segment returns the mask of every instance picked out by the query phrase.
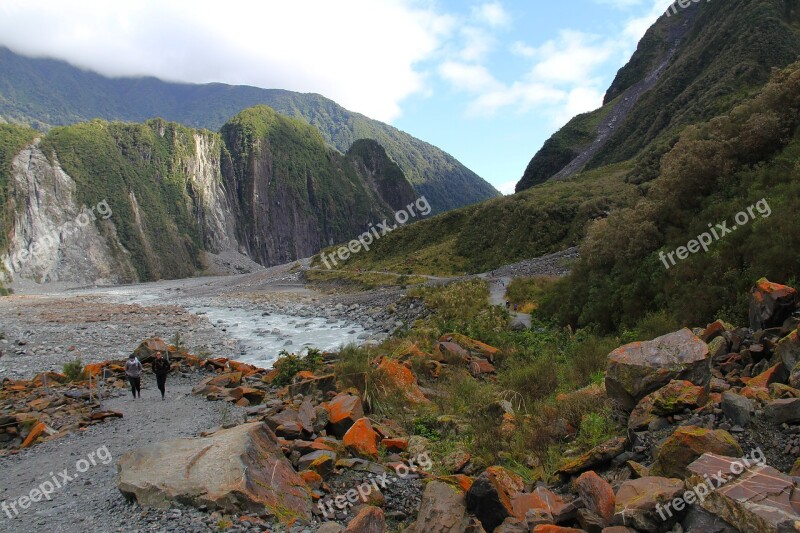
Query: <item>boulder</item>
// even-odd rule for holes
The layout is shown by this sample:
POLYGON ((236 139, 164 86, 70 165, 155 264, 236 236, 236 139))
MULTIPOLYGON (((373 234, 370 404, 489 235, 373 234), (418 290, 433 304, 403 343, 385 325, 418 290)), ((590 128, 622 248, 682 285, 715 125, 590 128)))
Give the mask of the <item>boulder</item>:
POLYGON ((361 400, 358 396, 347 393, 340 393, 329 402, 322 405, 327 409, 329 416, 328 430, 334 435, 341 438, 357 420, 363 417, 364 413, 361 400))
POLYGON ((383 533, 387 530, 384 512, 379 508, 372 506, 364 506, 353 519, 349 522, 347 528, 343 531, 346 533, 383 533))
POLYGON ((684 533, 738 533, 738 530, 717 516, 710 513, 698 505, 691 505, 688 510, 681 524, 683 528, 684 533))
POLYGON ((465 530, 469 521, 466 508, 466 499, 463 492, 446 483, 438 481, 431 481, 425 488, 414 528, 415 533, 459 533, 465 530))
POLYGON ((710 361, 708 346, 688 329, 684 329, 646 342, 637 342, 625 345, 612 351, 608 358, 608 368, 605 382, 608 395, 628 411, 632 410, 642 398, 666 385, 672 380, 680 379, 689 381, 696 385, 706 385, 711 377, 710 361))
POLYGON ((528 533, 528 527, 526 522, 517 518, 510 516, 505 519, 501 525, 497 527, 494 531, 494 533, 528 533))
POLYGON ((396 391, 403 396, 406 401, 412 404, 428 403, 428 401, 422 392, 414 375, 407 367, 389 358, 383 358, 377 369, 379 374, 382 385, 396 391))
POLYGON ((779 425, 785 423, 795 423, 800 422, 800 398, 790 398, 786 399, 779 399, 771 401, 765 406, 764 411, 765 416, 774 424, 779 425))
POLYGON ((782 363, 777 363, 777 364, 767 369, 763 372, 752 378, 741 378, 750 388, 767 387, 773 383, 780 383, 786 381, 788 376, 788 372, 782 363))
POLYGON ((118 488, 127 498, 136 500, 141 506, 168 509, 176 502, 215 509, 228 513, 240 513, 275 516, 281 520, 309 519, 311 509, 311 499, 305 483, 292 468, 284 456, 273 432, 261 421, 219 431, 205 438, 185 438, 155 443, 123 455, 118 462, 118 488))
POLYGON ((603 443, 574 459, 566 461, 559 469, 557 473, 563 476, 567 476, 579 474, 585 471, 602 466, 608 463, 613 459, 625 451, 625 447, 627 443, 627 437, 617 437, 603 443))
POLYGON ((36 422, 33 426, 30 432, 25 439, 19 448, 23 449, 27 448, 36 444, 39 438, 45 436, 47 430, 47 426, 42 422, 36 422))
POLYGON ((753 401, 745 397, 731 391, 727 391, 722 394, 721 408, 726 417, 734 424, 743 427, 747 427, 751 422, 755 408, 753 401))
POLYGON ((696 409, 705 405, 710 398, 706 387, 694 384, 685 380, 673 380, 665 386, 650 394, 640 400, 629 416, 628 427, 634 431, 643 429, 660 416, 664 416, 681 413, 686 409, 696 409))
POLYGON ((169 348, 165 341, 156 337, 146 339, 140 343, 133 353, 143 364, 150 362, 154 357, 156 352, 160 352, 166 357, 169 348))
POLYGON ((472 339, 461 334, 453 333, 448 333, 439 338, 439 342, 451 342, 457 344, 471 354, 479 356, 493 362, 500 352, 499 349, 479 341, 472 339))
POLYGON ((759 330, 781 326, 797 307, 798 299, 798 293, 794 288, 770 282, 765 278, 761 278, 750 292, 749 317, 751 330, 759 330))
POLYGON ((614 492, 610 484, 599 476, 593 470, 582 474, 574 481, 574 485, 579 495, 583 501, 587 509, 599 516, 602 519, 604 527, 610 525, 615 513, 615 497, 614 492))
POLYGON ((679 413, 686 409, 696 409, 703 406, 708 402, 709 396, 706 386, 694 385, 689 381, 683 380, 674 380, 654 393, 653 410, 655 414, 664 416, 679 413))
POLYGON ((347 449, 356 455, 364 458, 377 459, 379 454, 378 445, 380 438, 379 434, 374 430, 369 419, 362 417, 355 422, 348 430, 343 437, 343 441, 347 449))
POLYGON ((586 533, 586 531, 582 529, 567 527, 558 526, 556 525, 542 524, 534 527, 531 533, 586 533))
POLYGON ((468 510, 478 518, 486 530, 491 532, 509 516, 513 516, 512 499, 524 489, 524 481, 520 476, 500 466, 491 466, 475 480, 466 496, 468 510))
POLYGON ((684 511, 665 508, 665 504, 680 496, 684 491, 684 482, 678 479, 650 476, 632 480, 625 481, 620 487, 616 495, 614 524, 621 526, 631 527, 644 532, 662 532, 670 530, 674 524, 680 520, 684 511))
POLYGON ((789 385, 796 389, 800 389, 800 363, 798 363, 791 372, 789 379, 789 385))
POLYGON ((457 344, 452 342, 438 342, 434 348, 434 356, 438 361, 451 364, 458 363, 466 364, 470 358, 469 353, 463 348, 457 344))
POLYGON ((685 478, 688 474, 686 467, 705 453, 712 453, 729 456, 741 456, 743 453, 742 449, 730 433, 721 429, 711 430, 695 426, 684 426, 678 428, 668 437, 659 450, 651 470, 652 475, 676 478, 685 478))
POLYGON ((726 457, 714 454, 705 454, 687 468, 691 474, 689 484, 697 488, 702 484, 708 485, 707 479, 711 479, 714 486, 703 499, 700 504, 704 509, 730 523, 736 525, 736 529, 744 533, 776 533, 781 523, 800 520, 800 485, 797 481, 762 462, 748 461, 735 457, 726 457), (717 480, 721 475, 724 479, 724 484, 717 480))
POLYGON ((791 372, 800 362, 800 332, 796 329, 779 341, 775 350, 775 358, 773 362, 778 363, 782 363, 784 368, 787 372, 791 372))

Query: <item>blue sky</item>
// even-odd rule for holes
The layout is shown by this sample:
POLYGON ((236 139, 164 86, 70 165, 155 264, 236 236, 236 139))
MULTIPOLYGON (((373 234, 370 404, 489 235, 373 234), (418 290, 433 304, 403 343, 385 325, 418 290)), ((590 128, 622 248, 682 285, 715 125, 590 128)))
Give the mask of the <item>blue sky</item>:
POLYGON ((1 0, 0 5, 0 43, 24 54, 57 57, 110 76, 152 75, 172 81, 219 82, 320 93, 350 109, 390 123, 451 153, 503 192, 511 192, 530 159, 548 137, 575 114, 597 108, 618 69, 625 64, 646 30, 669 5, 670 0, 573 0, 554 2, 539 0, 292 0, 226 0, 143 0, 120 2, 101 0, 37 0, 1 0))

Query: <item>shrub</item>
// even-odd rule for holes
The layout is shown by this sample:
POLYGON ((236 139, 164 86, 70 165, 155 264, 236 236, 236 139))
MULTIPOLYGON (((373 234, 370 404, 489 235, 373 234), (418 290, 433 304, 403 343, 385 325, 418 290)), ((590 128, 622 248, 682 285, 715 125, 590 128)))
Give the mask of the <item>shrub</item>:
POLYGON ((318 349, 310 349, 305 356, 299 356, 293 353, 289 353, 285 350, 281 350, 280 357, 273 366, 278 372, 273 380, 273 384, 280 387, 289 384, 294 376, 301 371, 307 371, 316 372, 322 365, 322 357, 318 349))
POLYGON ((69 381, 74 381, 78 380, 81 376, 83 372, 83 364, 80 358, 75 359, 75 360, 68 362, 63 365, 63 373, 69 381))

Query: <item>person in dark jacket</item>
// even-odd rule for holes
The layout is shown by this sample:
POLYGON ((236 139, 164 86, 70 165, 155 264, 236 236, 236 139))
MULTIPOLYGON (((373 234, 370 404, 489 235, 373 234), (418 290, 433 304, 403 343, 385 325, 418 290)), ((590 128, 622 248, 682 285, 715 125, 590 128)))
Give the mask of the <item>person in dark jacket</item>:
POLYGON ((161 352, 157 352, 153 361, 152 366, 154 372, 156 376, 157 385, 162 397, 162 402, 165 398, 165 386, 166 380, 171 368, 170 361, 162 356, 161 352))
POLYGON ((141 363, 134 354, 130 354, 129 358, 125 364, 125 373, 130 383, 133 396, 134 401, 137 396, 141 397, 141 374, 143 367, 141 363))

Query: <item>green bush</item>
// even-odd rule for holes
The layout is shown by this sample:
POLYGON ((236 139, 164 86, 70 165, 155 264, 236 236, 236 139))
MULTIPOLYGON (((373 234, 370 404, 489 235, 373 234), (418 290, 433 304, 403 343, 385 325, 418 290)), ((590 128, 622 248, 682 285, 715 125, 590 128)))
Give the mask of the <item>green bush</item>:
POLYGON ((83 364, 81 358, 74 359, 76 360, 68 362, 63 365, 63 373, 69 381, 75 381, 79 379, 82 375, 83 371, 83 364))
POLYGON ((320 369, 323 362, 321 352, 316 349, 309 349, 307 354, 303 356, 299 356, 293 353, 289 353, 285 350, 281 350, 279 354, 279 358, 273 366, 278 372, 271 383, 276 386, 284 386, 290 383, 293 377, 300 371, 309 371, 314 372, 320 369))

